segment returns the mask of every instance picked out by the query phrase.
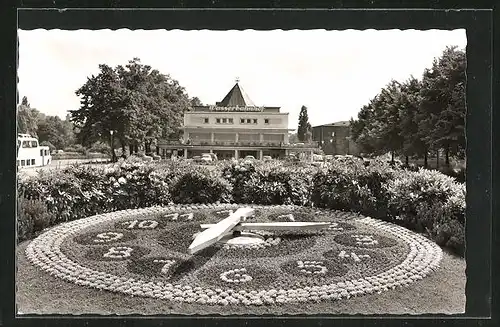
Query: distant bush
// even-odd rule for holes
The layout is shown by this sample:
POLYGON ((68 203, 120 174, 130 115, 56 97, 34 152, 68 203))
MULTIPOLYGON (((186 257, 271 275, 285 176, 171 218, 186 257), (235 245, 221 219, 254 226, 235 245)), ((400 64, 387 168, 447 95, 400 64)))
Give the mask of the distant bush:
POLYGON ((97 142, 93 144, 92 145, 89 149, 89 152, 99 153, 111 155, 111 149, 109 145, 105 143, 99 142, 97 142))
POLYGON ((47 146, 49 147, 49 151, 51 151, 51 152, 55 150, 56 150, 56 148, 51 142, 47 141, 42 141, 40 144, 40 146, 47 146))
POLYGON ((75 145, 69 147, 63 148, 64 152, 72 152, 81 154, 85 155, 88 151, 86 148, 79 144, 75 144, 75 145))

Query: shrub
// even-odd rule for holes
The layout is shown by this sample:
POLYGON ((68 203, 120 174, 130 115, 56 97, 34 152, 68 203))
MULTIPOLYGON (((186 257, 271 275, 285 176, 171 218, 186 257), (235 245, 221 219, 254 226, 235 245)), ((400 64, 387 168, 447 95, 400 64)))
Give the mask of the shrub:
POLYGON ((173 185, 171 191, 174 202, 179 203, 206 203, 223 202, 227 203, 231 201, 232 197, 232 187, 230 183, 220 175, 219 171, 211 171, 201 168, 199 169, 191 169, 177 179, 173 185))
POLYGON ((25 200, 34 201, 33 208, 20 219, 20 235, 29 235, 46 225, 46 220, 51 225, 96 214, 112 211, 175 203, 204 203, 225 202, 268 204, 286 204, 309 205, 347 211, 356 211, 365 215, 398 223, 418 232, 425 232, 439 244, 450 248, 458 253, 463 253, 464 245, 465 205, 465 185, 458 183, 452 178, 435 171, 424 170, 412 171, 392 166, 380 160, 372 160, 367 167, 363 161, 336 161, 319 168, 306 163, 285 162, 281 161, 245 163, 218 162, 209 168, 191 164, 186 161, 164 161, 144 162, 142 158, 132 156, 115 164, 98 167, 77 165, 54 171, 42 171, 38 176, 20 180, 19 190, 25 200), (39 216, 43 217, 36 223, 29 220, 39 216), (47 218, 40 205, 44 204, 46 212, 51 218, 47 218))
POLYGON ((47 208, 44 202, 40 200, 29 200, 22 196, 18 197, 17 216, 17 238, 18 242, 33 238, 37 233, 48 227, 52 224, 47 208))
POLYGON ((344 162, 336 161, 328 164, 326 168, 320 170, 313 178, 313 188, 311 196, 312 203, 317 206, 340 210, 354 210, 378 218, 384 218, 387 213, 387 205, 388 201, 387 194, 384 189, 385 183, 393 177, 396 170, 392 168, 388 164, 381 161, 373 161, 368 167, 361 161, 344 162))
POLYGON ((110 155, 111 153, 111 149, 109 145, 105 143, 99 142, 93 143, 89 150, 91 152, 100 153, 110 155))

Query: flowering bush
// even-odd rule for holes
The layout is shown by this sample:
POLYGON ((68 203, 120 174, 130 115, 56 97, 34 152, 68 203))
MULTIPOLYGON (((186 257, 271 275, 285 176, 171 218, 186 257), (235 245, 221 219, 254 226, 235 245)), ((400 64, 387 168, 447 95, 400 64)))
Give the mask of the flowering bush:
POLYGON ((396 169, 383 162, 374 162, 366 167, 362 161, 352 161, 350 162, 335 162, 320 170, 314 177, 311 198, 312 202, 317 206, 341 210, 354 210, 378 218, 385 218, 388 199, 383 187, 387 181, 393 179, 396 169))
POLYGON ((216 171, 211 171, 204 169, 191 169, 184 174, 180 176, 172 186, 172 194, 173 200, 177 203, 208 203, 221 202, 228 203, 231 201, 232 187, 229 181, 221 177, 220 172, 216 171))

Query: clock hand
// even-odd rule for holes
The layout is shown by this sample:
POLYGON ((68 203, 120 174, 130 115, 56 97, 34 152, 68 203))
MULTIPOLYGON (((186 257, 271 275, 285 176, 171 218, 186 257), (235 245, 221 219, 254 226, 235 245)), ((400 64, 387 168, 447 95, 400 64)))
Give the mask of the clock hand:
POLYGON ((247 217, 254 214, 254 209, 250 208, 240 208, 226 218, 213 225, 209 228, 197 235, 191 244, 188 249, 189 253, 192 254, 196 253, 206 248, 215 243, 219 240, 229 232, 243 220, 247 217))
MULTIPOLYGON (((261 230, 279 231, 281 230, 285 231, 304 230, 316 230, 321 229, 328 228, 331 222, 283 222, 261 223, 246 223, 242 222, 235 226, 233 230, 238 231, 261 230)), ((207 229, 214 226, 214 224, 202 224, 199 226, 203 229, 207 229)))

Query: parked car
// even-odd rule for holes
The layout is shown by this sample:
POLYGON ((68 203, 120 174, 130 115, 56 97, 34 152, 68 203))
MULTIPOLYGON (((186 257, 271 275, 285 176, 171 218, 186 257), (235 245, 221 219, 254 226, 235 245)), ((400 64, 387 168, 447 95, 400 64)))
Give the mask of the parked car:
POLYGON ((243 163, 247 164, 252 163, 256 160, 254 156, 250 155, 248 155, 244 157, 243 162, 243 163))
POLYGON ((193 156, 192 158, 194 162, 202 162, 201 157, 202 156, 193 156))
POLYGON ((214 161, 212 159, 212 157, 210 153, 209 153, 203 153, 201 157, 201 161, 206 163, 214 161))
POLYGON ((272 159, 272 157, 270 156, 263 156, 262 159, 264 161, 271 161, 272 159))

